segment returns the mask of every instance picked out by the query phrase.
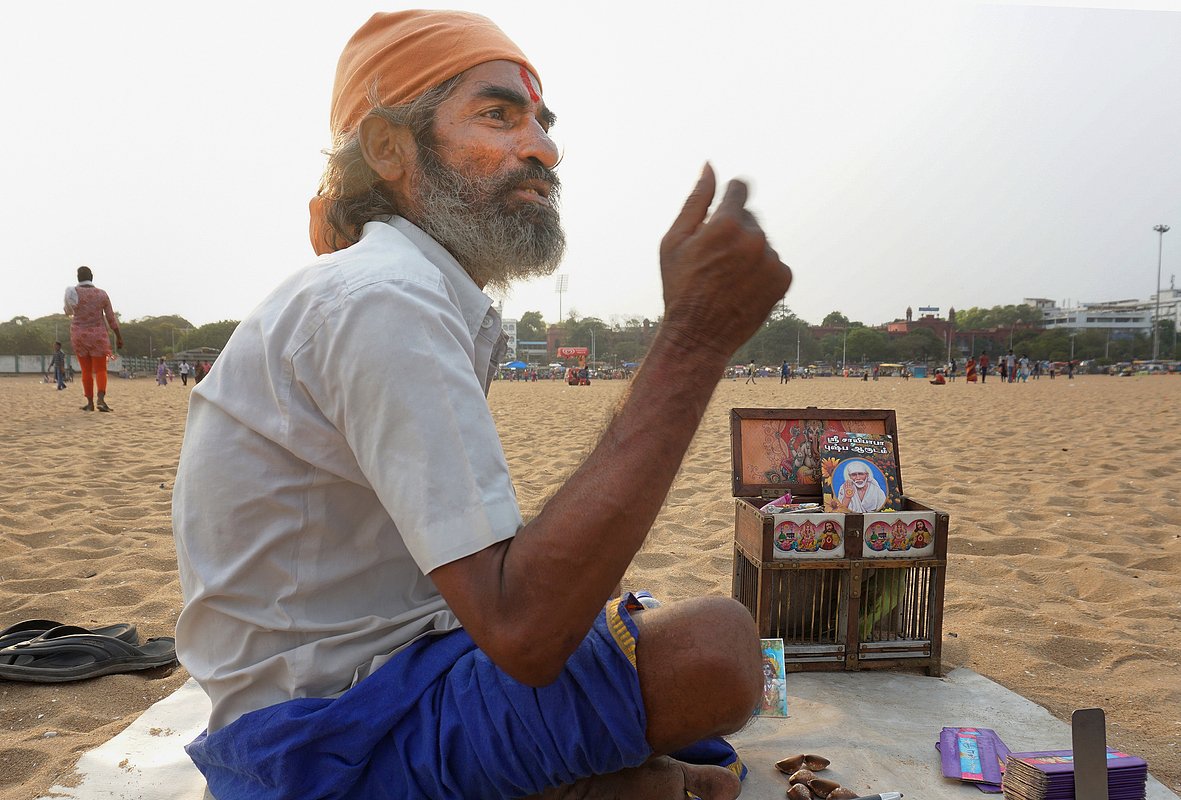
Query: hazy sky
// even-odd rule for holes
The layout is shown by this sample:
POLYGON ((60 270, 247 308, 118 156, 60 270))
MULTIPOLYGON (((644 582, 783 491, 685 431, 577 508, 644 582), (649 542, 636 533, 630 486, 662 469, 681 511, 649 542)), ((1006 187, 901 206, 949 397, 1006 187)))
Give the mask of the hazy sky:
MULTIPOLYGON (((753 184, 751 203, 796 278, 786 304, 813 324, 834 308, 872 325, 902 316, 907 306, 964 307, 1016 303, 1028 296, 1090 301, 1146 297, 1155 290, 1159 222, 1174 226, 1164 238, 1164 287, 1181 269, 1181 18, 1176 2, 1102 3, 1103 9, 1070 5, 697 1, 576 4, 488 0, 445 4, 490 15, 518 42, 541 72, 547 102, 560 116, 553 133, 562 149, 569 291, 560 299, 553 276, 517 286, 503 299, 506 317, 537 309, 549 322, 574 308, 580 316, 656 318, 662 311, 656 248, 707 158, 723 178, 743 176, 753 184)), ((348 36, 378 7, 369 2, 38 2, 6 5, 0 36, 2 197, 0 207, 7 244, 0 256, 0 320, 55 313, 78 265, 89 264, 125 319, 178 313, 196 324, 244 317, 281 278, 311 259, 306 210, 324 163, 331 84, 337 57, 348 36)))

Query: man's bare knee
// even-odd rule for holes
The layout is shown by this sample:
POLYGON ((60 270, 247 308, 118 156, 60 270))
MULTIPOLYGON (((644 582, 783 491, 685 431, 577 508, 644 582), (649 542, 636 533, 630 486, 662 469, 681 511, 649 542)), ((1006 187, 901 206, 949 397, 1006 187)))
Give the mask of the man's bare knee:
POLYGON ((648 716, 648 742, 659 752, 668 752, 706 737, 732 732, 746 723, 758 702, 762 691, 761 660, 757 631, 748 611, 734 600, 712 597, 674 603, 656 610, 637 613, 635 617, 640 633, 637 654, 641 687, 648 716))
POLYGON ((718 632, 717 642, 707 652, 718 661, 714 667, 720 681, 724 680, 728 695, 732 701, 728 720, 724 724, 725 732, 733 732, 746 724, 761 698, 763 689, 761 649, 756 625, 748 610, 737 601, 726 598, 715 598, 715 607, 711 608, 706 624, 718 632))

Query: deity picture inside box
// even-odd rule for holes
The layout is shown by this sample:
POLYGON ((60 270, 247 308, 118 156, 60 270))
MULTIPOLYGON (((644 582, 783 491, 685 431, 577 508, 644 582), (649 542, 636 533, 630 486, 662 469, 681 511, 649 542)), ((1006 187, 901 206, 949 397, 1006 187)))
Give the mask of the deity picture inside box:
POLYGON ((826 510, 850 513, 868 513, 882 511, 901 511, 901 505, 898 471, 894 456, 893 440, 889 435, 861 434, 830 429, 825 431, 820 448, 820 456, 824 505, 826 510))

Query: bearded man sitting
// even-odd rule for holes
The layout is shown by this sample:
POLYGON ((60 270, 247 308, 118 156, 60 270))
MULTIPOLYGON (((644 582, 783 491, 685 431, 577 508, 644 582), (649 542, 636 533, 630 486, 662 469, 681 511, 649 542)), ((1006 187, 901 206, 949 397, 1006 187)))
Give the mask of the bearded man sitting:
POLYGON ((177 625, 178 653, 213 701, 208 730, 187 748, 216 798, 493 798, 526 797, 733 798, 740 790, 741 763, 719 736, 743 725, 761 697, 760 649, 750 614, 728 598, 703 598, 652 609, 617 586, 647 534, 731 352, 755 331, 790 283, 790 275, 745 207, 746 187, 733 181, 711 216, 715 177, 708 166, 660 248, 667 311, 644 364, 598 447, 533 520, 523 521, 485 394, 506 345, 499 317, 483 289, 554 270, 563 253, 552 123, 537 70, 493 23, 472 13, 413 11, 375 15, 349 41, 340 59, 332 101, 333 152, 312 211, 312 239, 320 258, 289 277, 240 324, 209 375, 193 392, 174 496, 174 524, 185 605, 177 625))

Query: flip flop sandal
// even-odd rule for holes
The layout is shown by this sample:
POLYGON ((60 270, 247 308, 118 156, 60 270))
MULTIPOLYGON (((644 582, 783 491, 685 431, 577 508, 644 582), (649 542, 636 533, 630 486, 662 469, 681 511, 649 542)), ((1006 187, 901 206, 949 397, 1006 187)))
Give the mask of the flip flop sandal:
POLYGON ((110 412, 113 410, 104 402, 96 405, 98 412, 110 412))
POLYGON ((176 663, 175 640, 171 637, 152 638, 140 646, 73 626, 59 626, 38 637, 15 645, 0 652, 0 669, 0 679, 44 683, 65 682, 168 665, 176 663))
MULTIPOLYGON (((63 626, 62 622, 47 620, 35 619, 18 622, 0 631, 0 650, 14 645, 20 642, 36 638, 48 631, 63 626)), ((108 636, 134 644, 138 643, 137 629, 134 625, 123 623, 92 629, 83 629, 90 633, 108 636)), ((4 663, 4 659, 0 657, 0 663, 4 663)))

